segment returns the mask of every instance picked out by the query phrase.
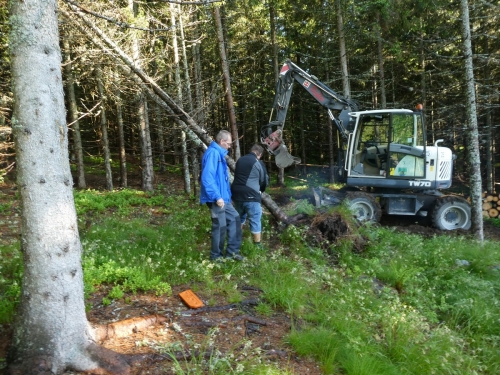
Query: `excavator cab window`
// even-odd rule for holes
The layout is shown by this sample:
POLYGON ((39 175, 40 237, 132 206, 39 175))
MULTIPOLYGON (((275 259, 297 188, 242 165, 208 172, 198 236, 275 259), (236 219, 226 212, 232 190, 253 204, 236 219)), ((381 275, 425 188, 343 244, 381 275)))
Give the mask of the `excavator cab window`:
POLYGON ((420 116, 416 116, 405 114, 393 114, 392 119, 392 143, 403 144, 409 146, 423 146, 424 142, 423 137, 423 128, 420 116))
POLYGON ((385 113, 377 113, 361 114, 357 133, 354 137, 355 146, 351 161, 351 175, 358 175, 400 178, 419 177, 424 177, 424 146, 423 125, 420 115, 407 112, 389 112, 385 113))
POLYGON ((358 134, 355 139, 356 145, 356 151, 352 160, 353 164, 353 173, 359 175, 373 175, 380 176, 383 166, 387 159, 388 152, 387 147, 389 142, 390 128, 390 115, 386 113, 376 114, 362 114, 359 120, 358 134))
POLYGON ((392 114, 391 139, 391 144, 389 148, 389 156, 393 163, 389 167, 389 175, 394 177, 411 178, 421 178, 425 177, 425 144, 422 119, 419 114, 397 113, 392 114))

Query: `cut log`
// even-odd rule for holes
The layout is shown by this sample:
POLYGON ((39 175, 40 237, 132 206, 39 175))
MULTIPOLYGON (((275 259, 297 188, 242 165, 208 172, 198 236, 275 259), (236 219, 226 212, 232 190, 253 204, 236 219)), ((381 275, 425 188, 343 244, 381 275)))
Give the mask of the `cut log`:
POLYGON ((484 202, 482 205, 482 209, 484 210, 488 210, 492 208, 492 204, 489 202, 484 202))
POLYGON ((494 200, 494 196, 491 194, 487 194, 485 198, 483 199, 488 202, 489 202, 494 200))
POLYGON ((489 218, 489 214, 488 210, 484 210, 482 211, 483 217, 489 218))
POLYGON ((499 215, 499 211, 497 209, 493 208, 489 209, 491 210, 488 210, 489 217, 494 218, 498 217, 499 215))

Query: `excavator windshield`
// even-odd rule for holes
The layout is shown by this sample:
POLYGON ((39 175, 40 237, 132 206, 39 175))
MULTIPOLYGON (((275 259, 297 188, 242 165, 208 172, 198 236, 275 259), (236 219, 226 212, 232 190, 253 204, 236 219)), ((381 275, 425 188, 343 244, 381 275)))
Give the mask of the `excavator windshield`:
POLYGON ((405 178, 424 177, 425 173, 424 163, 425 137, 421 113, 408 111, 368 111, 358 113, 359 116, 355 133, 351 139, 354 143, 351 149, 352 154, 350 159, 351 167, 350 176, 376 176, 380 177, 405 178))

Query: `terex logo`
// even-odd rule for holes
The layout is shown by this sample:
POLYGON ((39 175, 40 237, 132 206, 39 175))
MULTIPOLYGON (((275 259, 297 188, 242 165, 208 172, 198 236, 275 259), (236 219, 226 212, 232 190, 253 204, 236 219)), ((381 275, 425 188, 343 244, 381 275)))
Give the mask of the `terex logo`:
POLYGON ((409 181, 409 185, 411 186, 418 187, 430 187, 431 185, 431 181, 409 181))

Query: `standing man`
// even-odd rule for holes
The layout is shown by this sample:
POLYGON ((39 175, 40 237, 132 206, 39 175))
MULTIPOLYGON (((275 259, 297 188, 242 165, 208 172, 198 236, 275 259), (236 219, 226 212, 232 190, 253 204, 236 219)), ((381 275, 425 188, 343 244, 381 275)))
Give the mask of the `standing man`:
POLYGON ((232 143, 232 138, 231 133, 225 130, 221 130, 216 136, 205 152, 202 159, 201 185, 200 204, 206 203, 210 211, 212 223, 211 250, 210 259, 216 261, 224 256, 224 247, 227 235, 226 257, 236 260, 242 260, 245 258, 239 254, 242 238, 241 224, 240 217, 231 202, 231 195, 228 168, 225 158, 232 143))
POLYGON ((269 178, 264 164, 260 159, 264 150, 259 144, 254 144, 247 155, 239 158, 236 164, 235 171, 234 180, 231 188, 236 209, 240 215, 242 224, 244 224, 248 215, 251 231, 253 238, 254 244, 261 247, 261 233, 262 229, 261 220, 262 213, 261 200, 261 193, 264 192, 269 182, 269 178))

